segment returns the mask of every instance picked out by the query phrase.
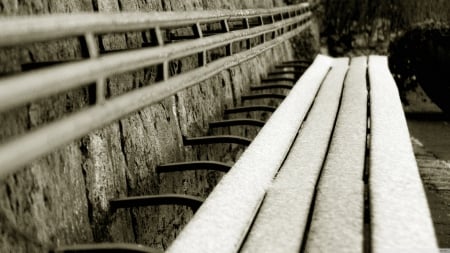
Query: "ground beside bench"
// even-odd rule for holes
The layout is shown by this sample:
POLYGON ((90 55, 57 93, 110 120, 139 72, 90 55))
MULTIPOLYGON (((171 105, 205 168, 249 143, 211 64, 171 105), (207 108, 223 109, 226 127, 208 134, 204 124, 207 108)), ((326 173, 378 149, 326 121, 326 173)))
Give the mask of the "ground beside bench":
POLYGON ((367 98, 366 79, 366 57, 353 58, 348 72, 348 58, 334 59, 320 55, 300 79, 229 173, 222 179, 194 217, 170 247, 167 252, 289 252, 363 252, 365 246, 376 252, 438 252, 437 245, 427 203, 412 151, 406 124, 395 84, 388 69, 386 57, 374 56, 369 57, 368 71, 370 94, 367 98), (370 137, 366 144, 366 130, 370 137), (366 164, 366 146, 369 150, 366 164), (368 194, 364 203, 364 192, 368 194), (371 105, 367 109, 367 99, 371 105))

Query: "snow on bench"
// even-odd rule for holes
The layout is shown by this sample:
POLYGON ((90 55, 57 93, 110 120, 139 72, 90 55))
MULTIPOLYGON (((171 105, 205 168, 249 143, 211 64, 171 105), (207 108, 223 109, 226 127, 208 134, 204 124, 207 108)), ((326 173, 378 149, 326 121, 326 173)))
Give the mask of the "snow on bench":
POLYGON ((209 252, 363 252, 370 248, 371 252, 438 252, 437 243, 426 198, 415 161, 398 93, 384 56, 357 57, 350 60, 346 58, 332 58, 319 55, 307 70, 230 171, 219 183, 178 237, 166 252, 209 252))

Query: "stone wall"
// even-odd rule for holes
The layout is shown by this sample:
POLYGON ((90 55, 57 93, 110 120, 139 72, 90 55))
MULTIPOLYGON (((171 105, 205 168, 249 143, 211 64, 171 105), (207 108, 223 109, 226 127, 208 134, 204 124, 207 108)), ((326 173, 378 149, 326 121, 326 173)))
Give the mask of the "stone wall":
MULTIPOLYGON (((37 160, 0 182, 0 252, 44 252, 56 246, 95 242, 120 242, 139 243, 162 249, 167 247, 193 215, 188 207, 167 206, 116 210, 111 212, 108 199, 119 197, 166 193, 180 193, 206 197, 223 174, 216 172, 180 172, 157 175, 154 170, 157 165, 171 162, 207 159, 232 163, 244 148, 238 145, 215 145, 195 147, 183 147, 182 136, 201 136, 207 133, 207 123, 222 118, 223 110, 240 103, 240 95, 246 93, 250 84, 257 83, 271 65, 284 60, 292 59, 292 44, 288 41, 256 58, 217 75, 197 85, 91 133, 37 160)), ((184 1, 172 0, 84 0, 76 1, 54 0, 0 0, 0 16, 52 13, 142 11, 190 10, 199 9, 270 7, 281 5, 281 1, 195 0, 184 1)), ((92 90, 88 87, 60 94, 25 105, 0 114, 0 144, 26 132, 85 108, 94 102, 92 90)), ((0 49, 0 76, 7 76, 21 71, 27 64, 40 62, 67 61, 83 58, 81 47, 76 39, 0 49)), ((110 77, 107 81, 107 97, 113 97, 132 89, 148 85, 161 78, 154 67, 110 77)), ((105 50, 135 48, 142 44, 143 38, 133 33, 104 35, 100 40, 105 50)), ((196 66, 198 60, 193 57, 187 57, 171 64, 172 73, 178 73, 196 66)), ((234 128, 221 130, 228 133, 254 135, 256 131, 234 128)))

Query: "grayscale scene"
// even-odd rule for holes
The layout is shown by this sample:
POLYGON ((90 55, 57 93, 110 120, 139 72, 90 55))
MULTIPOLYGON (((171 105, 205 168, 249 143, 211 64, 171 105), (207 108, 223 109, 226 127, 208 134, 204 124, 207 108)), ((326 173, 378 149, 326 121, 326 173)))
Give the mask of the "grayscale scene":
POLYGON ((11 253, 145 253, 323 253, 450 253, 450 0, 0 0, 0 252, 11 253))

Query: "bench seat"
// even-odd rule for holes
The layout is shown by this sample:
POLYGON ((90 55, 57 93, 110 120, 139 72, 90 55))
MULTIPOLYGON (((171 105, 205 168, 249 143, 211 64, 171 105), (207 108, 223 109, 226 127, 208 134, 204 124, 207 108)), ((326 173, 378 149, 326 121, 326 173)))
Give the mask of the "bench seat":
POLYGON ((439 252, 426 199, 411 146, 404 116, 395 83, 389 71, 386 56, 357 57, 352 59, 330 57, 319 55, 294 86, 290 93, 273 114, 241 157, 219 183, 178 237, 169 248, 167 252, 307 252, 418 252, 439 252))

